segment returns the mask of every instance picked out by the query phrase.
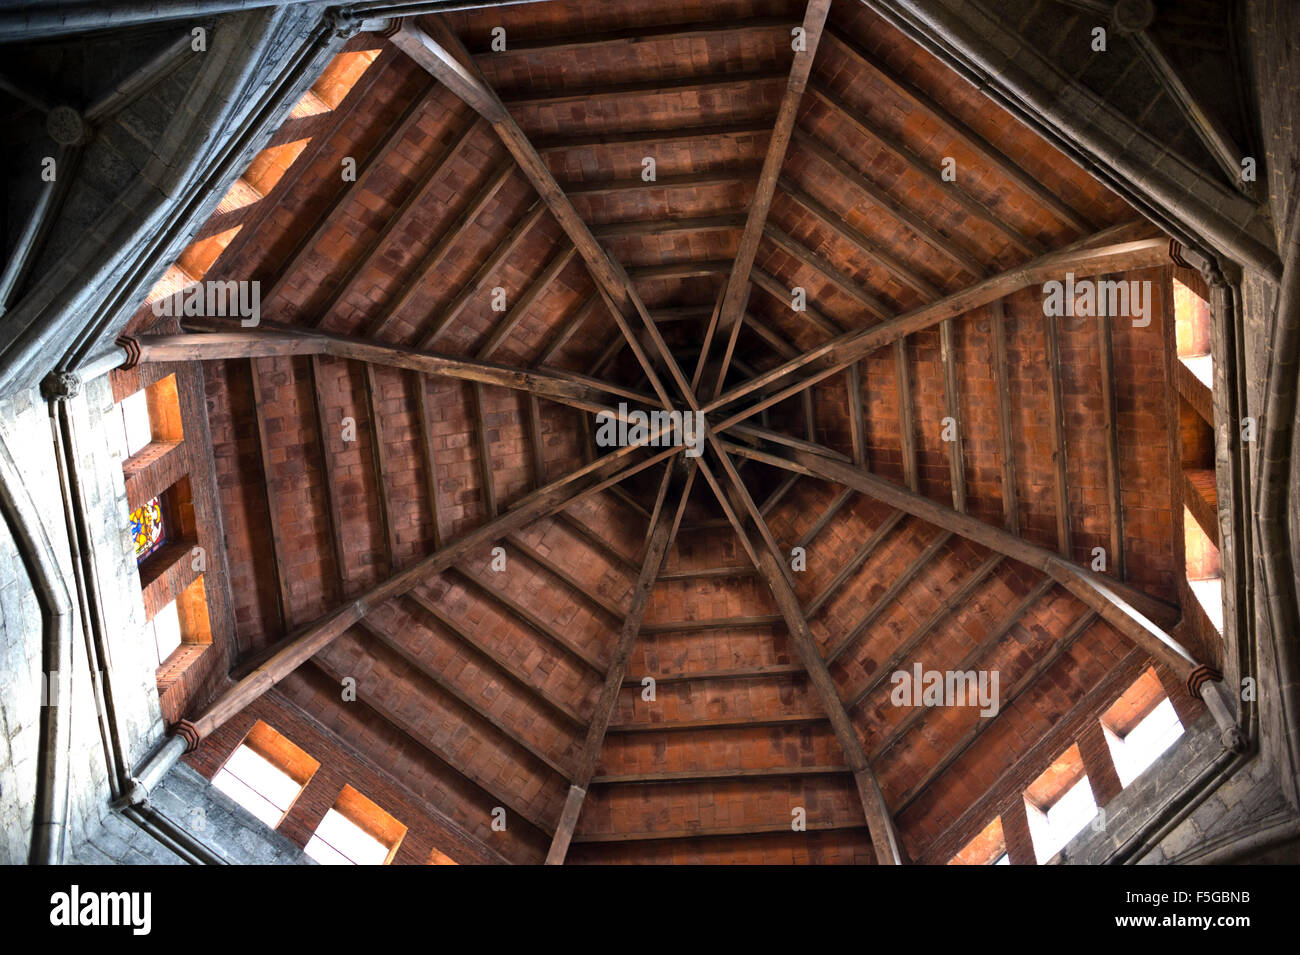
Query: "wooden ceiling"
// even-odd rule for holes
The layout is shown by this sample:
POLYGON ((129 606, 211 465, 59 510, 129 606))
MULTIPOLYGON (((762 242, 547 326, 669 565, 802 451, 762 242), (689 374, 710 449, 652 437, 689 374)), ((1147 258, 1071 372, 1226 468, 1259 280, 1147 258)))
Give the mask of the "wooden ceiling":
MULTIPOLYGON (((1071 745, 1070 728, 1104 710, 1159 656, 1078 577, 1099 545, 1111 555, 1106 576, 1162 627, 1178 620, 1169 402, 1167 250, 1126 204, 857 3, 809 4, 771 0, 556 0, 407 21, 395 38, 360 35, 348 49, 378 54, 336 109, 280 133, 277 144, 311 137, 268 195, 223 225, 242 227, 205 277, 262 280, 264 324, 330 334, 331 349, 206 364, 209 415, 242 658, 260 660, 277 641, 363 594, 383 598, 274 691, 510 862, 540 862, 571 834, 567 862, 875 862, 889 857, 943 863, 991 822, 1003 798, 1071 745), (542 372, 569 390, 597 378, 596 398, 709 409, 711 447, 699 460, 658 452, 656 463, 594 492, 582 469, 595 459, 593 404, 483 377, 484 363, 542 372), (1152 323, 1044 321, 1040 283, 1067 270, 1152 281, 1152 323), (889 673, 913 667, 1000 670, 1002 711, 891 706, 889 673), (414 351, 462 359, 471 374, 423 374, 414 351), (558 482, 559 511, 513 521, 558 482), (791 29, 803 24, 816 57, 792 52, 791 29), (342 703, 337 683, 355 676, 359 701, 342 703), (486 525, 451 561, 432 558, 486 525), (493 806, 508 809, 507 831, 491 829, 493 806), (806 549, 806 571, 788 569, 793 547, 806 549), (504 546, 506 571, 493 572, 491 546, 504 546), (791 309, 793 288, 806 289, 807 310, 791 309), (807 811, 807 832, 790 829, 797 807, 807 811), (954 418, 959 441, 943 440, 944 418, 954 418), (1035 271, 1017 268, 1066 248, 1035 271), (763 406, 722 433, 725 419, 763 406)), ((625 453, 620 465, 650 461, 650 449, 625 453)))

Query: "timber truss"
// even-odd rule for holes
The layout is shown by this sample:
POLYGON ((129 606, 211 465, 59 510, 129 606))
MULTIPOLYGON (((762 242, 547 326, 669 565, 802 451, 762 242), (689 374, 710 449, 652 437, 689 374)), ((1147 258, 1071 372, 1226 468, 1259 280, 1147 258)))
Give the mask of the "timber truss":
MULTIPOLYGON (((387 39, 477 114, 464 125, 487 124, 511 157, 468 199, 456 224, 417 263, 425 275, 441 266, 460 225, 471 222, 512 173, 522 171, 539 201, 457 297, 405 345, 388 338, 404 299, 391 299, 363 334, 347 335, 285 323, 240 330, 211 320, 188 321, 183 335, 141 337, 124 344, 139 362, 309 356, 315 382, 324 356, 365 363, 368 402, 375 407, 375 368, 468 381, 480 404, 484 387, 512 389, 530 402, 535 488, 503 510, 496 504, 488 455, 481 456, 489 519, 398 569, 380 441, 374 464, 390 574, 310 623, 292 620, 285 580, 279 580, 284 637, 236 671, 237 681, 192 723, 202 738, 353 628, 386 640, 368 618, 376 608, 405 595, 441 612, 415 588, 500 541, 522 548, 518 531, 654 467, 662 470, 652 504, 644 509, 647 539, 627 606, 584 594, 611 617, 622 615, 611 654, 596 659, 538 621, 563 652, 604 678, 593 713, 582 714, 548 703, 586 731, 575 759, 561 759, 520 742, 568 781, 568 794, 559 817, 531 820, 551 837, 547 863, 564 862, 597 769, 646 611, 697 481, 707 484, 753 566, 728 572, 754 574, 767 589, 845 760, 835 771, 851 775, 878 863, 899 864, 906 858, 894 820, 967 751, 984 727, 952 744, 907 791, 887 801, 875 767, 925 713, 921 710, 884 738, 863 731, 852 716, 891 669, 906 663, 931 632, 999 568, 1016 563, 1040 579, 1031 592, 959 665, 974 667, 1037 601, 1060 589, 1083 607, 1052 649, 1009 693, 1016 699, 1098 619, 1128 639, 1138 654, 1198 689, 1225 729, 1232 719, 1217 696, 1202 689, 1209 671, 1170 635, 1180 611, 1113 576, 1082 567, 1072 555, 1059 371, 1053 323, 1048 323, 1059 547, 1050 550, 1021 535, 1002 300, 1068 272, 1081 279, 1169 265, 1171 242, 1142 222, 1100 229, 973 130, 826 23, 830 0, 810 0, 801 24, 804 43, 794 54, 749 208, 726 222, 591 227, 460 40, 437 17, 393 22, 387 39), (1007 242, 1020 263, 998 271, 945 236, 922 212, 897 201, 797 123, 800 107, 811 100, 879 143, 912 171, 936 176, 908 146, 869 126, 811 73, 818 48, 828 42, 865 64, 1077 238, 1051 250, 962 186, 948 188, 951 204, 1007 242), (962 441, 950 444, 951 504, 921 493, 905 344, 909 337, 937 327, 942 345, 944 407, 961 428, 959 385, 953 343, 957 325, 975 315, 991 320, 992 369, 998 395, 1004 522, 998 527, 968 512, 962 441), (666 317, 652 313, 638 293, 636 270, 623 267, 601 242, 622 230, 719 227, 741 229, 735 260, 698 266, 726 278, 714 306, 686 317, 708 322, 692 367, 661 332, 666 317), (591 415, 617 406, 698 413, 707 422, 705 454, 688 458, 681 447, 619 447, 549 481, 540 451, 538 401, 561 403, 591 415), (767 520, 775 501, 806 478, 834 485, 840 492, 799 543, 806 543, 859 494, 889 508, 890 516, 819 593, 801 600, 789 564, 790 541, 780 541, 767 520), (988 557, 865 683, 836 679, 831 670, 944 544, 965 539, 988 557), (562 249, 471 358, 437 351, 437 344, 516 238, 548 212, 563 233, 562 249), (812 197, 784 171, 792 144, 950 261, 955 279, 944 288, 812 197), (765 240, 851 297, 865 314, 858 327, 846 328, 811 305, 793 316, 819 344, 802 349, 748 308, 755 289, 786 297, 789 284, 755 265, 765 240), (812 621, 904 521, 920 522, 939 532, 851 630, 828 642, 815 636, 812 621), (543 288, 575 260, 585 265, 596 294, 562 326, 538 360, 527 366, 493 359, 543 288), (899 372, 903 484, 868 470, 861 362, 881 350, 894 354, 899 372), (904 288, 917 304, 902 310, 862 286, 775 223, 769 214, 779 190, 904 288), (817 387, 833 379, 848 387, 852 449, 848 455, 816 442, 811 399, 817 387), (602 308, 619 329, 589 374, 557 370, 548 359, 602 308), (621 351, 630 348, 645 387, 627 387, 600 376, 621 351), (805 431, 798 437, 769 426, 768 412, 787 401, 804 408, 805 431), (777 491, 760 503, 747 479, 755 461, 787 474, 777 491), (745 365, 742 328, 766 344, 777 361, 760 370, 745 365)), ((338 494, 325 462, 332 540, 343 565, 338 494)), ((428 441, 429 395, 421 388, 422 452, 431 475, 435 450, 428 441)), ((1122 507, 1111 508, 1111 540, 1122 569, 1122 507)), ((1119 502, 1118 468, 1105 477, 1109 501, 1119 502)), ((263 461, 270 460, 266 424, 258 418, 263 461)), ((563 566, 550 566, 555 577, 583 590, 563 566)), ((1111 461, 1118 457, 1114 427, 1107 436, 1111 461)), ((273 546, 281 546, 282 531, 272 519, 273 546)))

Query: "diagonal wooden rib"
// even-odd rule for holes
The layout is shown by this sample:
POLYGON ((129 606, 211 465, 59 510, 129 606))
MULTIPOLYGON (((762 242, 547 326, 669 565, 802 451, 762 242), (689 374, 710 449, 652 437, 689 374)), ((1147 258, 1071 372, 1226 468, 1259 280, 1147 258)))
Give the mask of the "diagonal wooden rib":
MULTIPOLYGON (((178 335, 140 336, 140 361, 160 362, 289 356, 325 355, 527 392, 561 403, 592 411, 608 410, 612 399, 622 399, 652 407, 656 404, 653 398, 622 387, 571 372, 520 368, 495 362, 464 359, 335 334, 288 327, 274 327, 264 323, 265 327, 231 332, 199 331, 178 335)), ((185 327, 230 327, 199 319, 185 327)))
POLYGON ((600 491, 682 450, 673 446, 629 465, 627 459, 642 449, 627 445, 520 499, 509 511, 467 533, 311 623, 295 631, 267 651, 264 661, 220 696, 193 723, 202 739, 329 644, 375 607, 412 589, 417 583, 443 571, 480 548, 570 504, 600 491))
POLYGON ((1068 271, 1079 277, 1167 265, 1171 262, 1168 238, 1154 235, 1154 228, 1140 223, 1115 227, 1057 252, 1050 253, 878 325, 842 335, 743 383, 706 404, 703 410, 711 412, 797 372, 814 367, 810 373, 714 426, 717 432, 840 371, 879 348, 898 339, 962 315, 1029 286, 1062 279, 1068 271))
POLYGON ((726 284, 717 330, 718 336, 727 336, 728 343, 712 393, 715 398, 721 391, 730 357, 734 350, 749 291, 750 276, 792 135, 798 111, 808 80, 830 6, 830 0, 809 0, 802 26, 806 48, 801 52, 796 52, 762 168, 731 272, 726 284))
POLYGON ((1127 585, 1073 564, 1046 548, 1036 545, 968 514, 963 514, 861 469, 798 448, 772 453, 726 444, 727 449, 774 466, 794 470, 857 490, 918 518, 951 531, 985 547, 1043 571, 1104 618, 1114 628, 1159 661, 1166 663, 1184 680, 1198 664, 1191 654, 1161 627, 1172 627, 1180 617, 1180 611, 1127 585))
POLYGON ((669 463, 662 480, 648 531, 646 554, 604 683, 591 720, 559 825, 552 840, 546 860, 547 865, 563 864, 587 791, 590 786, 632 651, 657 577, 675 527, 679 524, 690 494, 695 469, 688 470, 681 497, 675 508, 666 507, 667 495, 675 472, 679 470, 680 459, 669 463))
POLYGON ((719 483, 702 457, 696 461, 759 573, 767 584, 785 621, 791 638, 835 733, 855 781, 879 864, 902 864, 900 840, 877 780, 869 764, 862 741, 851 721, 786 574, 780 553, 775 549, 770 532, 762 533, 766 545, 755 547, 738 514, 738 507, 747 511, 765 532, 765 524, 724 450, 718 455, 729 481, 730 495, 719 483))

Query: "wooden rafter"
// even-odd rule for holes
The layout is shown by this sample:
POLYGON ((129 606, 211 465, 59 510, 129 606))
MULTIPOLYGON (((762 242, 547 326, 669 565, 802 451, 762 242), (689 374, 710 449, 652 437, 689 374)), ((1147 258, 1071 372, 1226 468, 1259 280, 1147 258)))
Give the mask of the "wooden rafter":
POLYGON ((688 473, 676 507, 668 506, 668 496, 677 463, 670 460, 662 479, 647 534, 646 553, 594 711, 577 765, 559 826, 554 834, 546 860, 546 864, 562 864, 574 833, 586 793, 591 783, 633 648, 673 531, 680 521, 688 500, 694 471, 688 473))
MULTIPOLYGON (((879 864, 900 864, 902 860, 900 839, 877 780, 868 763, 862 741, 850 720, 785 572, 782 556, 773 543, 770 532, 762 535, 765 545, 755 547, 737 511, 746 510, 754 518, 757 510, 724 451, 718 454, 730 486, 724 490, 701 457, 698 465, 780 609, 789 634, 839 742, 847 763, 853 774, 879 864)), ((759 514, 758 523, 765 525, 759 514)))
POLYGON ((1014 429, 1011 414, 1011 395, 1006 338, 1006 322, 1005 311, 1001 300, 995 300, 988 305, 990 319, 991 333, 990 339, 991 361, 998 404, 998 428, 1000 456, 1001 487, 1005 528, 1011 533, 1018 536, 1020 531, 1018 503, 1015 475, 1014 429))
POLYGON ((776 466, 801 470, 806 474, 842 484, 1044 572, 1094 610, 1132 642, 1185 678, 1197 665, 1196 659, 1161 627, 1173 627, 1180 615, 1178 609, 1114 580, 1066 561, 1059 555, 967 514, 961 513, 852 466, 802 450, 784 450, 779 453, 764 452, 741 446, 724 445, 727 449, 776 466))

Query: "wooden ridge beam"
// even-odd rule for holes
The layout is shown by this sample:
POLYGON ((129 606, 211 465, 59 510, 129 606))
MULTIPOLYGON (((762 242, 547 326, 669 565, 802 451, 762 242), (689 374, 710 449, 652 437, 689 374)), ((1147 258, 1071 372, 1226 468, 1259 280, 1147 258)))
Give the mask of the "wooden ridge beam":
MULTIPOLYGON (((141 350, 141 361, 170 362, 319 355, 410 370, 425 374, 534 393, 540 397, 586 410, 598 411, 607 409, 619 399, 654 407, 654 399, 620 386, 571 372, 549 369, 527 369, 495 362, 465 359, 394 345, 377 343, 342 335, 262 323, 268 327, 238 331, 195 331, 178 335, 141 336, 137 340, 141 350)), ((230 327, 226 322, 187 323, 187 328, 230 327)))
POLYGON ((1126 224, 982 281, 966 289, 873 326, 841 335, 736 387, 705 404, 704 411, 711 412, 794 373, 816 365, 816 369, 791 386, 779 390, 714 426, 715 433, 833 374, 895 340, 965 314, 1028 286, 1037 285, 1072 272, 1078 277, 1168 265, 1170 261, 1169 239, 1162 237, 1127 239, 1132 227, 1126 224), (1124 235, 1126 241, 1106 242, 1109 236, 1124 235))
POLYGON ((963 514, 860 469, 804 451, 786 450, 776 454, 728 444, 727 449, 781 467, 799 469, 807 474, 844 485, 1046 573, 1099 614, 1118 631, 1158 661, 1165 663, 1181 678, 1187 678, 1199 662, 1161 627, 1172 627, 1180 617, 1180 610, 1122 583, 1069 562, 1057 554, 967 514, 963 514))
POLYGON ((795 52, 787 83, 772 131, 762 168, 722 299, 716 333, 724 340, 729 340, 711 395, 715 397, 721 392, 747 301, 750 276, 794 129, 800 104, 807 86, 830 6, 830 0, 808 0, 802 24, 805 48, 795 52))
POLYGON ((784 623, 784 618, 779 614, 768 614, 713 618, 698 620, 664 621, 642 625, 642 633, 679 633, 729 629, 759 629, 780 626, 784 623))
POLYGON ((807 676, 807 671, 799 664, 774 664, 750 667, 690 672, 646 674, 624 681, 624 686, 640 686, 642 680, 648 677, 660 684, 724 681, 728 680, 765 679, 807 676))

